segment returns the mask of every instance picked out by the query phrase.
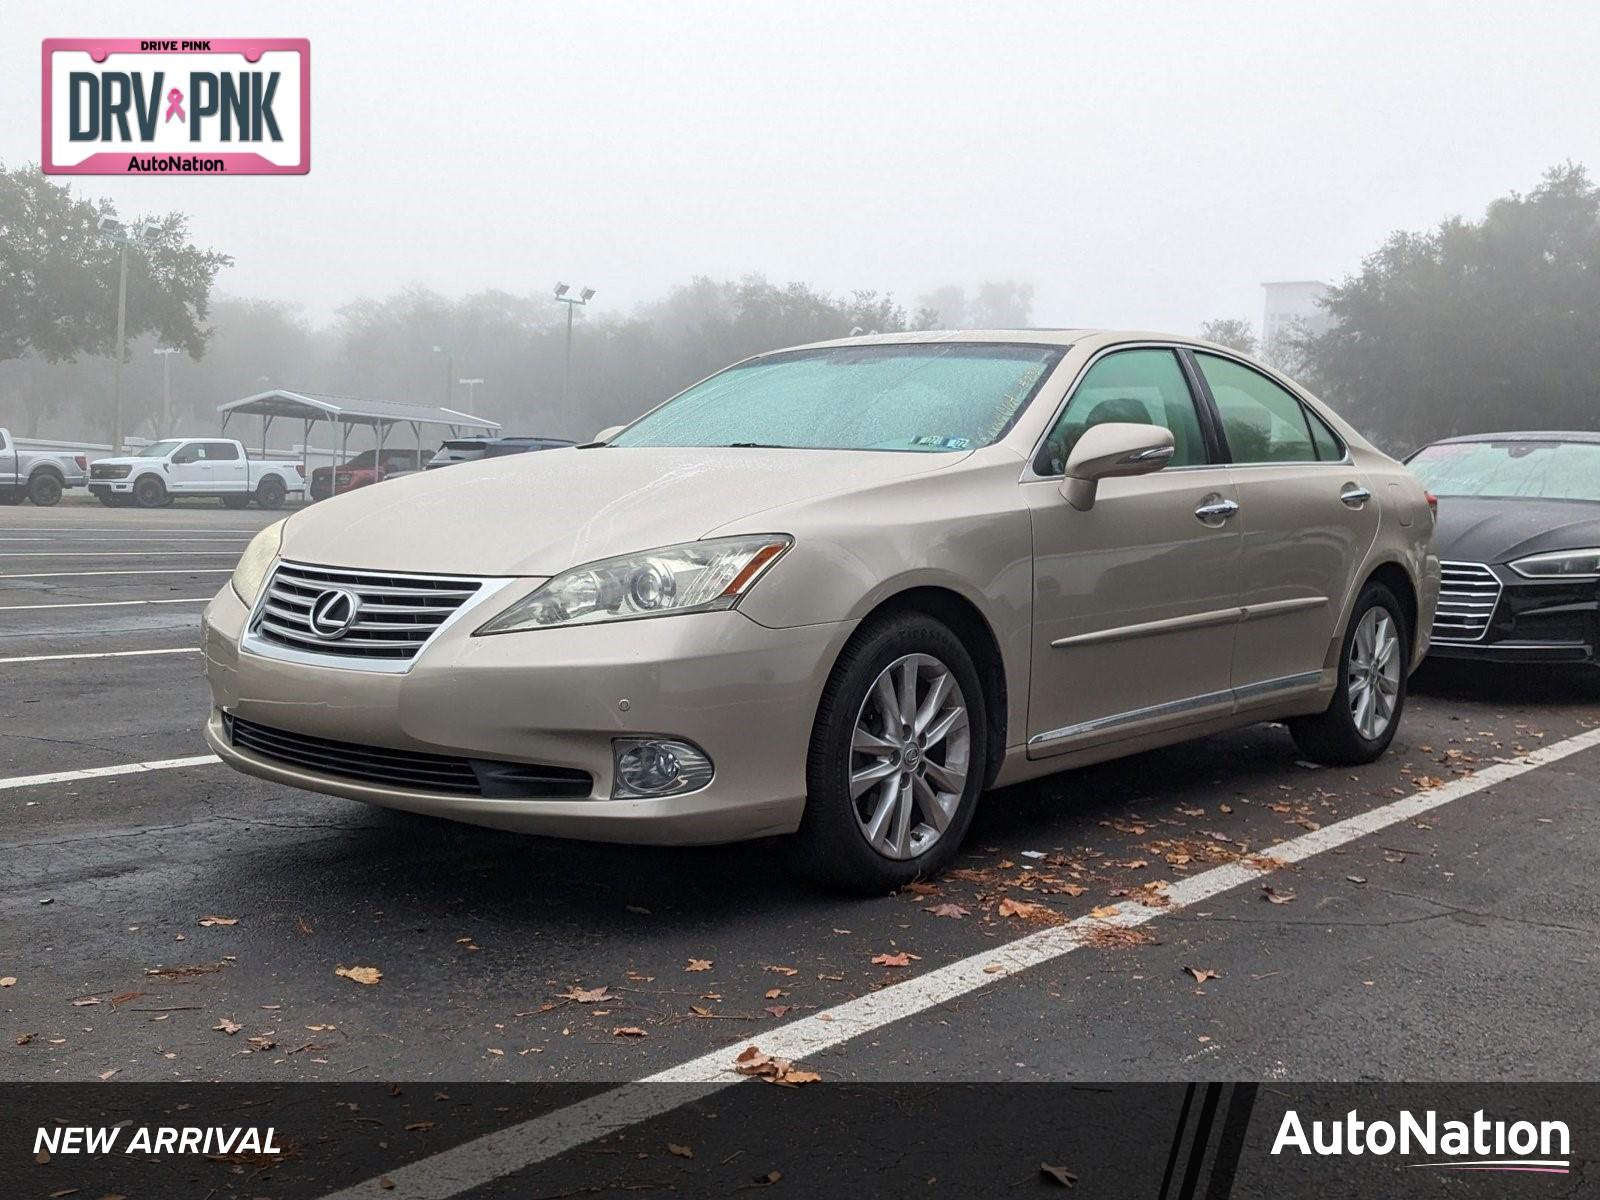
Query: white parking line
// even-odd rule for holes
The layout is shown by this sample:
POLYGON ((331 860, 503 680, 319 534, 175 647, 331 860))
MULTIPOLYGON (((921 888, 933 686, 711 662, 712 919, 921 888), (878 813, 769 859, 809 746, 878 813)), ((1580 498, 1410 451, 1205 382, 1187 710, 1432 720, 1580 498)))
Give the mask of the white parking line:
POLYGON ((233 549, 214 551, 148 551, 136 549, 128 551, 62 551, 28 552, 0 551, 0 558, 35 557, 160 557, 208 557, 235 556, 237 552, 233 549))
POLYGON ((236 529, 227 526, 166 528, 154 525, 131 525, 119 527, 86 527, 74 525, 30 525, 11 527, 0 526, 0 534, 17 533, 63 533, 150 534, 163 536, 175 533, 232 534, 244 537, 253 536, 261 527, 240 527, 236 529))
POLYGON ((144 536, 132 536, 125 534, 110 534, 96 537, 58 537, 48 536, 10 537, 0 536, 0 543, 65 544, 83 544, 112 542, 160 544, 166 542, 178 542, 185 545, 202 544, 232 544, 251 540, 247 534, 230 537, 193 537, 175 538, 164 535, 144 536))
POLYGON ((210 597, 199 598, 132 600, 109 602, 74 602, 38 605, 22 605, 0 606, 0 613, 16 611, 36 611, 58 609, 73 609, 80 608, 203 603, 210 601, 210 597))
POLYGON ((81 769, 27 776, 0 778, 0 790, 27 788, 65 782, 69 782, 220 763, 221 759, 211 754, 188 757, 120 764, 105 767, 81 769))
MULTIPOLYGON (((1270 873, 1269 861, 1301 862, 1600 744, 1600 729, 1564 739, 1518 760, 1493 766, 1256 852, 1251 859, 1216 867, 1174 884, 1163 895, 1168 904, 1158 908, 1138 902, 1120 902, 1118 914, 1104 919, 1085 917, 1040 931, 760 1034, 759 1043, 764 1054, 800 1060, 995 984, 1003 978, 1048 963, 1093 942, 1093 931, 1107 927, 1134 928, 1196 905, 1270 873)), ((445 1200, 745 1080, 730 1068, 741 1043, 734 1043, 573 1105, 468 1141, 329 1195, 323 1200, 445 1200)))
POLYGON ((0 658, 0 664, 12 664, 70 660, 200 653, 200 647, 180 647, 176 648, 148 649, 107 652, 81 652, 0 658))
POLYGON ((0 574, 0 579, 23 579, 103 576, 122 576, 160 574, 175 574, 232 573, 233 568, 168 568, 163 569, 59 572, 0 574))

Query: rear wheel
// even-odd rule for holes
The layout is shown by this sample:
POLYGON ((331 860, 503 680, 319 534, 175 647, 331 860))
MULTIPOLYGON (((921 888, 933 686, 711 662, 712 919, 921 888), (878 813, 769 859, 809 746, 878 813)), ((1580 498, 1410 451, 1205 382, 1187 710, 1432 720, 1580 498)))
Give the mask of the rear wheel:
POLYGON ((51 470, 43 470, 30 479, 28 487, 28 497, 35 506, 42 507, 54 506, 60 501, 63 491, 63 480, 51 470))
POLYGON ((981 684, 970 654, 952 630, 930 616, 908 612, 861 630, 841 655, 826 686, 815 723, 807 766, 807 803, 800 827, 787 846, 790 864, 807 878, 832 888, 865 893, 888 891, 940 870, 958 850, 970 824, 985 776, 987 725, 981 684))
POLYGON ((270 510, 282 508, 286 497, 286 488, 282 481, 274 476, 269 476, 261 481, 257 488, 254 496, 256 504, 261 508, 270 510))
POLYGON ((134 503, 143 508, 151 508, 162 507, 170 503, 169 493, 161 479, 150 474, 137 480, 132 493, 134 503))
POLYGON ((247 508, 251 498, 247 493, 237 495, 228 495, 221 497, 221 504, 228 509, 237 510, 247 508))
POLYGON ((1374 761, 1389 747, 1403 713, 1409 669, 1409 633, 1400 604, 1384 585, 1370 581, 1363 589, 1354 608, 1341 647, 1338 684, 1332 702, 1324 713, 1288 721, 1289 730, 1299 748, 1311 759, 1330 764, 1351 765, 1374 761))

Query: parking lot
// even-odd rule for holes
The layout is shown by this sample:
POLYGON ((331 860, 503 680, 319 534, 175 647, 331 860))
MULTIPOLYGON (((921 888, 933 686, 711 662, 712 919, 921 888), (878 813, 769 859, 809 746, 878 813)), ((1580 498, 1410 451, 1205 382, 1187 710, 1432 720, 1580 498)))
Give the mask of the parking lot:
POLYGON ((235 775, 210 759, 198 733, 208 702, 196 645, 199 614, 253 531, 278 515, 189 505, 150 512, 71 505, 0 516, 0 958, 3 1074, 14 1080, 636 1080, 728 1081, 733 1055, 751 1044, 834 1080, 1593 1078, 1600 1067, 1595 980, 1600 914, 1591 877, 1600 834, 1600 690, 1582 681, 1424 671, 1393 751, 1367 769, 1318 769, 1301 761, 1282 728, 1257 727, 987 796, 959 870, 914 891, 861 902, 818 896, 790 882, 770 844, 665 851, 533 840, 376 810, 235 775))

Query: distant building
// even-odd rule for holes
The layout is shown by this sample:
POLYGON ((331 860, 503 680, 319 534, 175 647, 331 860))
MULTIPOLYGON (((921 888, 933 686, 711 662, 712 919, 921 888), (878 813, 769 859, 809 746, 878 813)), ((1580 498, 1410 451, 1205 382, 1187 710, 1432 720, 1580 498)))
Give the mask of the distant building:
POLYGON ((1261 345, 1262 358, 1271 363, 1287 365, 1294 355, 1288 341, 1298 335, 1323 333, 1333 324, 1328 314, 1317 302, 1329 292, 1329 284, 1316 280, 1266 281, 1262 285, 1265 295, 1261 345))

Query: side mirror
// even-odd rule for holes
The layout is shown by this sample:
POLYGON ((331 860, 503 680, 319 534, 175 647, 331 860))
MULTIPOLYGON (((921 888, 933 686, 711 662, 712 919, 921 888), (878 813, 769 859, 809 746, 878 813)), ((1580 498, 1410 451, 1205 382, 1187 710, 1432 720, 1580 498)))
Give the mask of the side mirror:
POLYGON ((1068 458, 1060 488, 1062 496, 1078 511, 1089 511, 1094 505, 1100 479, 1151 473, 1167 465, 1176 451, 1171 430, 1150 424, 1106 423, 1089 427, 1081 436, 1068 458))
POLYGON ((626 425, 613 425, 602 430, 595 436, 594 441, 598 443, 609 443, 611 439, 627 427, 626 425))

